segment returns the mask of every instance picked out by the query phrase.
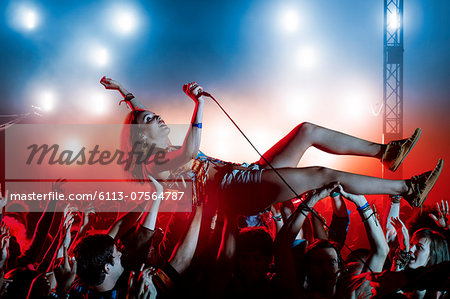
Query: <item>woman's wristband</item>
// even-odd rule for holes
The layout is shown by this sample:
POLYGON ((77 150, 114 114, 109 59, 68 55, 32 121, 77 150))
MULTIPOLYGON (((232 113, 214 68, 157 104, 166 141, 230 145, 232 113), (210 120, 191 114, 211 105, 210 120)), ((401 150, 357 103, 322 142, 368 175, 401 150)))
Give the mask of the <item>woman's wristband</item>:
POLYGON ((201 130, 202 126, 202 123, 192 123, 192 126, 195 127, 200 128, 201 130))
POLYGON ((367 201, 363 206, 359 207, 357 207, 357 209, 360 213, 361 212, 368 209, 369 205, 369 204, 367 201))

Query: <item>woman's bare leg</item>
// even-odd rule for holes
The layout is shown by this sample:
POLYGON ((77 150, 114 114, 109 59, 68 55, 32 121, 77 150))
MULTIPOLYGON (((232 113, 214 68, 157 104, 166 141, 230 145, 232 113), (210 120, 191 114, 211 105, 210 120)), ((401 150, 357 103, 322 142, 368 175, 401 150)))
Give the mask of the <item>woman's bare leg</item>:
MULTIPOLYGON (((288 168, 278 169, 278 171, 290 186, 294 189, 297 194, 301 194, 308 191, 322 187, 332 182, 339 182, 346 191, 355 194, 400 194, 408 192, 408 187, 405 180, 389 180, 373 177, 344 172, 322 167, 309 167, 305 168, 288 168)), ((263 193, 272 196, 273 202, 283 202, 296 196, 286 185, 273 170, 267 170, 262 173, 261 178, 263 193)))
POLYGON ((294 168, 282 168, 277 170, 284 179, 293 189, 295 193, 285 184, 273 169, 267 169, 261 173, 261 182, 243 182, 231 185, 226 191, 227 196, 227 200, 222 202, 228 205, 228 208, 239 209, 239 213, 248 215, 252 215, 267 208, 273 204, 286 201, 296 197, 296 194, 300 195, 308 191, 320 188, 337 181, 349 193, 365 195, 368 194, 403 194, 408 192, 409 188, 405 180, 389 180, 349 173, 322 167, 314 166, 316 167, 294 168))
MULTIPOLYGON (((382 155, 385 151, 386 145, 371 142, 342 133, 306 122, 297 126, 288 134, 278 142, 263 155, 272 165, 275 168, 296 167, 304 153, 310 146, 312 146, 329 153, 341 155, 352 155, 372 157, 381 159, 382 155)), ((264 166, 267 164, 261 157, 259 164, 264 166)))

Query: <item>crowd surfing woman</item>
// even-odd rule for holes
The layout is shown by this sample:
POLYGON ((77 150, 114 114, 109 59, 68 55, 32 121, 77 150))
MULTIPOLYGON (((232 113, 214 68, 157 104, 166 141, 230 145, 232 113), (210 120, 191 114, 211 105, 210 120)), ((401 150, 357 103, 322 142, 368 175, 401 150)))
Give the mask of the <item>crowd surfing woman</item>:
MULTIPOLYGON (((286 201, 295 197, 294 192, 286 185, 289 184, 297 194, 322 187, 332 182, 338 182, 347 192, 355 194, 381 194, 400 195, 413 206, 421 206, 440 175, 443 167, 442 158, 433 170, 405 180, 390 180, 344 172, 323 167, 296 167, 305 151, 312 146, 329 153, 340 155, 351 155, 371 157, 381 160, 390 170, 395 171, 403 161, 418 140, 421 130, 417 129, 409 139, 391 141, 387 144, 380 144, 368 141, 306 122, 298 125, 264 154, 259 161, 252 164, 238 164, 221 161, 207 156, 199 151, 202 128, 202 122, 205 94, 202 88, 195 82, 184 85, 182 90, 196 103, 189 128, 183 143, 180 147, 172 146, 168 137, 170 130, 161 117, 148 109, 141 103, 119 83, 104 76, 100 82, 106 89, 117 90, 124 97, 123 101, 132 109, 126 118, 125 124, 133 124, 137 126, 125 126, 122 135, 122 145, 129 149, 138 146, 144 153, 157 148, 159 154, 164 153, 164 163, 135 163, 130 170, 131 175, 138 180, 146 179, 149 175, 160 181, 172 181, 186 174, 192 178, 197 200, 212 199, 219 198, 219 204, 224 208, 243 214, 251 215, 263 210, 276 203, 286 201), (280 178, 277 172, 284 178, 285 182, 280 178)), ((154 155, 147 161, 155 161, 154 155)))

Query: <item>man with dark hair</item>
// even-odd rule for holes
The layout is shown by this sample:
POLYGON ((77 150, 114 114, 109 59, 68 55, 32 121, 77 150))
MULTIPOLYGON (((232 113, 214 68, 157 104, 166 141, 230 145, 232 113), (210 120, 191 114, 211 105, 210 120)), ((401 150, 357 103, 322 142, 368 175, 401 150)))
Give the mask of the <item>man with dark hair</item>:
POLYGON ((102 293, 102 298, 118 298, 117 283, 124 271, 121 261, 122 254, 118 249, 113 238, 106 234, 98 234, 84 237, 76 247, 74 253, 78 264, 77 273, 79 280, 75 282, 70 293, 70 298, 88 298, 92 295, 102 293))
POLYGON ((342 263, 342 261, 337 244, 326 240, 321 240, 319 239, 307 247, 305 257, 307 282, 308 282, 309 291, 317 293, 326 297, 333 297, 336 293, 337 284, 342 263))
POLYGON ((248 297, 255 298, 276 297, 276 292, 270 276, 268 274, 273 258, 273 242, 271 237, 267 230, 263 227, 249 227, 241 230, 236 237, 236 266, 233 278, 227 290, 227 297, 232 298, 243 298, 248 297))

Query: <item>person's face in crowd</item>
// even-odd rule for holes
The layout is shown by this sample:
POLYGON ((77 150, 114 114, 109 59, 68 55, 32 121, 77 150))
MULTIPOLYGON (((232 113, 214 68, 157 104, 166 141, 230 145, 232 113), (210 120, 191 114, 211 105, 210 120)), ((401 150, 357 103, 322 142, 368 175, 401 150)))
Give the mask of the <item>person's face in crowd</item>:
POLYGON ((264 255, 258 251, 244 251, 239 254, 238 261, 239 267, 239 271, 243 276, 244 280, 248 282, 262 280, 267 276, 268 269, 271 262, 271 258, 264 255))
POLYGON ((108 264, 109 270, 109 276, 110 274, 113 278, 117 278, 118 279, 121 275, 123 273, 124 269, 121 263, 121 259, 122 253, 118 250, 116 246, 114 246, 113 257, 114 265, 108 264))
POLYGON ((422 266, 426 266, 429 260, 430 256, 430 240, 427 238, 413 238, 411 242, 410 249, 411 258, 408 267, 412 269, 415 269, 422 266))
POLYGON ((149 248, 149 250, 147 258, 147 264, 152 265, 156 265, 158 264, 158 260, 157 251, 154 245, 152 244, 149 248))
MULTIPOLYGON (((146 126, 141 126, 141 132, 144 139, 148 139, 156 142, 161 141, 165 141, 169 134, 170 130, 160 116, 150 111, 143 111, 137 115, 136 119, 138 124, 144 125, 146 126)), ((146 140, 141 140, 144 141, 146 140)))
POLYGON ((308 276, 308 281, 313 289, 325 287, 330 287, 334 286, 337 282, 339 271, 339 265, 337 251, 333 248, 322 248, 313 251, 310 256, 310 264, 308 276))

